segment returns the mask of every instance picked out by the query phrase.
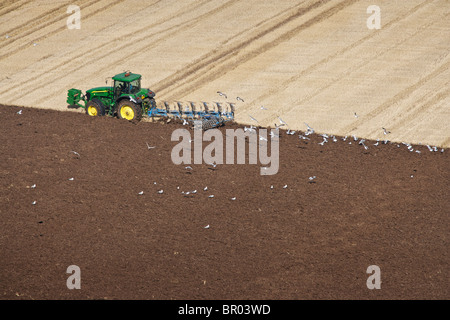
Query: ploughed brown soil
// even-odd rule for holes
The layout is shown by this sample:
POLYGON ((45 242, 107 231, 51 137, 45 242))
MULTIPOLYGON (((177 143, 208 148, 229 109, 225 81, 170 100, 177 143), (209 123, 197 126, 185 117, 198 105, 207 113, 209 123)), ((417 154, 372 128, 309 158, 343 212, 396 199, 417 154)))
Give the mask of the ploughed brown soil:
MULTIPOLYGON (((136 124, 108 117, 93 118, 81 113, 1 106, 0 183, 0 210, 2 227, 0 237, 0 292, 2 299, 321 299, 448 299, 449 231, 449 152, 429 152, 426 146, 412 146, 422 153, 410 152, 404 144, 390 143, 374 146, 374 141, 366 141, 367 151, 350 137, 344 142, 340 137, 321 146, 322 137, 314 135, 308 143, 282 131, 280 142, 280 168, 277 175, 260 176, 261 165, 218 165, 214 171, 208 164, 192 165, 193 171, 171 162, 171 150, 177 143, 170 140, 175 128, 185 128, 181 124, 141 122, 136 124), (67 267, 75 264, 81 268, 81 290, 69 290, 66 285, 67 267), (381 268, 381 290, 369 290, 366 285, 370 264, 381 268), (308 182, 310 176, 316 176, 315 183, 308 182), (197 194, 181 194, 196 190, 197 194)), ((237 124, 229 124, 220 130, 238 128, 237 124)))

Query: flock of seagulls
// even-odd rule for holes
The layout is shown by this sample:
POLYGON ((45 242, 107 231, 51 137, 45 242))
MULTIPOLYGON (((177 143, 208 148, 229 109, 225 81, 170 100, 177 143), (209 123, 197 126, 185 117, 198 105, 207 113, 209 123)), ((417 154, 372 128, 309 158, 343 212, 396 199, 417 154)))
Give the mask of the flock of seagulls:
MULTIPOLYGON (((303 134, 299 131, 298 136, 300 140, 311 140, 308 136, 313 135, 316 131, 305 122, 306 130, 303 134)), ((285 127, 289 128, 286 132, 287 135, 293 135, 297 132, 290 129, 287 123, 278 115, 279 124, 275 124, 275 128, 285 127)), ((337 137, 333 135, 321 134, 323 140, 318 144, 322 146, 329 142, 330 138, 335 144, 338 140, 337 137)), ((180 192, 180 194, 186 197, 191 197, 199 193, 197 189, 189 191, 180 191, 179 185, 176 189, 180 192)), ((366 151, 370 148, 366 144, 365 139, 360 139, 352 134, 353 142, 358 142, 358 145, 362 145, 366 151)), ((402 142, 410 152, 422 153, 420 150, 414 150, 413 146, 410 144, 402 142)), ((390 140, 381 140, 377 139, 373 146, 378 146, 381 144, 388 144, 390 140)), ((426 146, 430 152, 437 152, 440 150, 435 146, 426 145, 426 146)), ((309 184, 316 183, 318 177, 314 176, 310 176, 308 179, 309 184)), ((248 127, 244 126, 244 131, 256 132, 256 127, 252 126, 248 127)), ((215 170, 218 164, 214 163, 206 163, 210 167, 207 169, 215 170)), ((341 138, 344 143, 349 139, 348 143, 352 145, 352 141, 346 136, 341 138)), ((221 91, 217 91, 218 94, 226 99, 229 97, 221 91)), ((383 134, 387 135, 391 133, 390 131, 383 127, 382 126, 383 134)), ((185 170, 189 173, 194 169, 190 166, 185 166, 185 170)), ((147 149, 150 150, 156 148, 156 146, 151 146, 146 141, 147 149)), ((259 124, 259 121, 251 115, 249 115, 251 120, 259 124)), ((164 194, 164 189, 159 189, 155 192, 158 194, 164 194)), ((80 158, 80 154, 75 151, 69 151, 79 158, 80 158)), ((235 100, 243 102, 245 101, 241 97, 237 96, 235 100)), ((207 194, 209 189, 206 185, 202 191, 207 194)), ((208 199, 215 199, 215 194, 209 194, 208 199)), ((237 200, 236 195, 229 198, 232 202, 237 200)), ((261 106, 259 110, 269 110, 265 107, 261 106)), ((143 196, 145 191, 140 191, 138 195, 143 196)), ((35 189, 37 184, 33 184, 30 189, 35 189)), ((289 185, 285 184, 282 188, 287 189, 289 185)), ((209 224, 203 227, 208 230, 210 226, 209 224)), ((33 201, 31 205, 36 205, 38 201, 33 201)), ((23 110, 19 110, 17 114, 21 115, 23 110)), ((264 137, 260 136, 260 140, 267 140, 264 137)), ((74 181, 74 177, 67 179, 70 181, 74 181)), ((358 118, 356 111, 353 117, 358 118)), ((441 148, 440 152, 443 153, 445 149, 441 148)), ((274 137, 274 133, 271 131, 271 137, 274 137)), ((272 184, 269 189, 275 189, 272 184)), ((129 97, 131 101, 135 102, 133 98, 129 97)), ((234 107, 234 103, 228 103, 233 107, 234 107)), ((188 124, 185 119, 183 125, 188 124)), ((37 46, 37 43, 33 43, 34 46, 37 46)), ((6 39, 10 38, 7 34, 6 39)), ((400 147, 399 143, 396 147, 400 147)), ((158 183, 154 182, 155 186, 158 183)))
MULTIPOLYGON (((220 96, 226 98, 224 99, 228 99, 228 96, 224 93, 220 91, 217 91, 217 92, 220 96)), ((244 99, 238 96, 237 95, 236 100, 239 101, 244 102, 244 99)))
MULTIPOLYGON (((287 127, 288 129, 286 132, 287 135, 294 135, 296 131, 291 130, 286 122, 279 116, 277 116, 280 124, 275 123, 274 125, 277 129, 281 127, 287 127)), ((299 140, 311 140, 308 136, 315 133, 315 130, 306 123, 304 123, 307 128, 305 134, 299 133, 299 140)), ((323 146, 327 143, 330 137, 335 144, 338 140, 335 135, 329 136, 325 134, 322 134, 323 140, 318 144, 323 146)), ((370 149, 369 148, 364 139, 360 139, 357 145, 361 145, 366 150, 370 149)), ((378 138, 376 142, 372 146, 379 146, 381 142, 382 144, 386 144, 390 142, 389 140, 385 140, 381 141, 378 138)), ((256 127, 252 126, 248 127, 244 126, 244 131, 256 132, 256 127)), ((248 114, 249 118, 253 121, 259 124, 259 121, 252 115, 248 114)), ((383 134, 387 135, 391 133, 389 130, 382 126, 383 134)), ((428 149, 433 152, 438 151, 436 147, 431 147, 427 145, 428 149)), ((413 147, 409 144, 403 143, 407 146, 409 151, 413 152, 413 147)), ((216 92, 221 96, 227 98, 227 95, 220 91, 216 92)), ((354 142, 358 142, 358 138, 354 135, 352 135, 354 142)), ((265 106, 260 106, 260 110, 268 110, 265 106)), ((236 100, 244 102, 244 100, 238 96, 236 100)), ((357 118, 360 116, 354 111, 354 117, 357 118)), ((348 135, 342 138, 343 141, 347 141, 348 135)), ((267 140, 266 138, 260 137, 260 140, 267 140)), ((416 150, 416 153, 421 153, 421 150, 416 150)), ((350 140, 347 144, 353 144, 350 140)), ((444 152, 444 149, 441 149, 441 152, 444 152)), ((272 138, 274 133, 271 133, 272 138)))

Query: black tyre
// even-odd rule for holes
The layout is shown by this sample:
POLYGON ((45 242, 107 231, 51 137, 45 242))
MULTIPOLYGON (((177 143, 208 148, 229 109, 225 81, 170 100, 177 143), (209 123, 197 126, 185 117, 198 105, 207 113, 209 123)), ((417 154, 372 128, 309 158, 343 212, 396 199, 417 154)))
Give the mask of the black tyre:
POLYGON ((86 110, 86 114, 87 114, 90 116, 104 116, 105 114, 105 108, 101 101, 97 99, 90 100, 92 101, 87 102, 85 110, 86 110))
POLYGON ((125 119, 131 121, 138 121, 141 119, 142 115, 142 107, 129 100, 125 100, 125 99, 121 101, 120 101, 117 108, 117 115, 119 119, 125 119))

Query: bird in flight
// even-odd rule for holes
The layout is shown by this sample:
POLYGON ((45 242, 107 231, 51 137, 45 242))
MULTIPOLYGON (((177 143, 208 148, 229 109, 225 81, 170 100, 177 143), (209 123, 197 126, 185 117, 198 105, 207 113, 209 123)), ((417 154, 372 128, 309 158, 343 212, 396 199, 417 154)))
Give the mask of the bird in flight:
POLYGON ((250 115, 248 116, 254 121, 258 123, 259 123, 258 120, 257 120, 253 117, 250 115))
POLYGON ((287 123, 285 122, 278 116, 280 123, 287 126, 287 123))
POLYGON ((236 96, 236 100, 244 102, 244 100, 238 96, 237 98, 236 96))
POLYGON ((150 145, 146 142, 148 149, 152 149, 156 147, 157 146, 148 146, 150 145))
POLYGON ((214 169, 218 166, 217 165, 216 163, 205 163, 211 166, 213 168, 208 168, 208 169, 212 170, 216 170, 214 169))
POLYGON ((388 133, 392 133, 386 129, 384 127, 382 128, 385 135, 390 134, 388 133))
POLYGON ((305 135, 309 135, 314 133, 315 132, 313 128, 311 128, 307 123, 303 123, 307 126, 307 133, 306 131, 305 135))
POLYGON ((216 92, 221 96, 222 96, 226 99, 227 99, 227 95, 219 91, 216 92))

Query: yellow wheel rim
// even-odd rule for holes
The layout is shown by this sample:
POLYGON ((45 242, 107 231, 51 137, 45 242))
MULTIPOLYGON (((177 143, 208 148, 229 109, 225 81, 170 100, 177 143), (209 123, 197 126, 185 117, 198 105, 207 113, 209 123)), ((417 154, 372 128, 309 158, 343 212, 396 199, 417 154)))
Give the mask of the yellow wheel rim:
POLYGON ((91 106, 89 106, 88 109, 88 114, 91 116, 97 116, 98 114, 97 109, 95 107, 91 106))
POLYGON ((134 118, 134 111, 131 107, 127 106, 123 106, 120 111, 121 117, 128 120, 133 120, 134 118))

